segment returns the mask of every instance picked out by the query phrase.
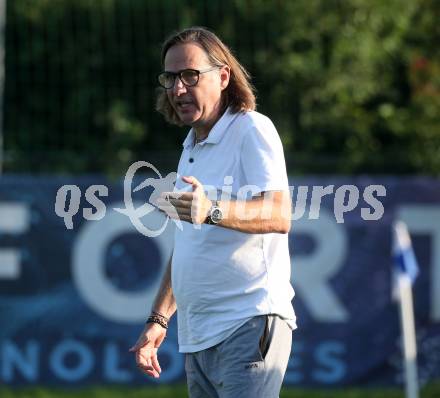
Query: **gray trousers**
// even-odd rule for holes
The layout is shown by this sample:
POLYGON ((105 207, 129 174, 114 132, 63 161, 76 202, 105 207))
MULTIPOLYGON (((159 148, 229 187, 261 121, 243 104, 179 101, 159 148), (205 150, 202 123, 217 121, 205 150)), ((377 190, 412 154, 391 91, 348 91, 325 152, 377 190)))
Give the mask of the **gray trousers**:
POLYGON ((265 315, 252 318, 220 344, 205 350, 185 355, 185 367, 190 398, 278 398, 291 351, 292 331, 285 321, 275 315, 265 315))

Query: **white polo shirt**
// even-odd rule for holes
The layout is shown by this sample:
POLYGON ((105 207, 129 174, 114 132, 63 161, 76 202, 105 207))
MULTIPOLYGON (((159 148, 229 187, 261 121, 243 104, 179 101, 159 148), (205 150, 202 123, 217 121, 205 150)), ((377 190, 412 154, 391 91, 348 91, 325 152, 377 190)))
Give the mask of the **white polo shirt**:
MULTIPOLYGON (((295 293, 290 283, 290 260, 287 234, 249 234, 207 224, 197 226, 182 221, 183 231, 176 227, 172 267, 172 286, 177 306, 179 352, 196 352, 213 346, 224 340, 254 315, 277 314, 286 319, 292 328, 296 328, 296 320, 291 301, 295 293)), ((232 114, 228 109, 211 130, 205 141, 194 145, 194 132, 192 128, 183 144, 184 148, 179 162, 176 189, 180 190, 188 185, 181 180, 180 176, 194 176, 203 184, 212 200, 216 193, 219 200, 231 194, 232 198, 243 196, 248 198, 261 191, 288 190, 288 182, 282 145, 278 133, 269 118, 257 112, 251 112, 232 114)))

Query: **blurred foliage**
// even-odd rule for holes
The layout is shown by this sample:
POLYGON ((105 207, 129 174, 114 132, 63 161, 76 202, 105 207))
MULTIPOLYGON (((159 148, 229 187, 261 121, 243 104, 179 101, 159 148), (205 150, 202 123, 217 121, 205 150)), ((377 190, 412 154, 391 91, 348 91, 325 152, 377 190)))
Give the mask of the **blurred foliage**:
POLYGON ((160 44, 171 31, 193 25, 202 25, 212 29, 230 46, 250 72, 258 92, 259 110, 272 118, 284 142, 287 162, 293 173, 407 173, 440 174, 440 2, 436 0, 299 0, 292 1, 234 0, 197 1, 157 0, 14 0, 8 2, 6 40, 5 139, 6 171, 79 172, 121 172, 131 161, 143 159, 153 162, 165 159, 164 153, 179 151, 186 131, 167 125, 154 110, 156 75, 160 70, 160 44))

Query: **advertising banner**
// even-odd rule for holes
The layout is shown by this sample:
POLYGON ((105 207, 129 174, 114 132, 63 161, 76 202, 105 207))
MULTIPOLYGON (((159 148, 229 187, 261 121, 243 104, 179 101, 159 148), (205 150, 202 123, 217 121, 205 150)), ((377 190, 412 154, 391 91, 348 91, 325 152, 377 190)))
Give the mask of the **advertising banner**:
MULTIPOLYGON (((3 176, 0 181, 0 383, 8 385, 59 385, 171 383, 184 381, 184 356, 178 353, 176 321, 174 316, 166 340, 159 350, 163 373, 158 381, 147 378, 137 370, 133 354, 127 351, 135 342, 148 315, 173 246, 173 229, 179 227, 147 202, 149 197, 170 186, 169 176, 158 179, 153 175, 146 179, 133 174, 129 180, 112 181, 101 176, 59 177, 3 176)), ((293 301, 299 327, 293 334, 293 348, 284 384, 301 386, 388 385, 401 384, 403 376, 398 306, 392 300, 392 223, 400 219, 408 225, 420 271, 413 287, 418 346, 419 375, 422 381, 440 377, 440 181, 432 178, 362 177, 292 177, 290 178, 292 201, 292 226, 289 236, 293 284, 296 295, 293 301)))

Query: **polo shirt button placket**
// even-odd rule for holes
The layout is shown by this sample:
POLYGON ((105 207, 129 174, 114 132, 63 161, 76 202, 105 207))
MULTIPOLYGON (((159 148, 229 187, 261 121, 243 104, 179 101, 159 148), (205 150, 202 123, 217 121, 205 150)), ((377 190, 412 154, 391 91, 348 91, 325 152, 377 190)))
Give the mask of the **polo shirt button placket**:
POLYGON ((191 150, 189 155, 189 159, 188 160, 190 164, 194 164, 195 160, 195 157, 197 153, 200 149, 200 144, 197 143, 191 150))

